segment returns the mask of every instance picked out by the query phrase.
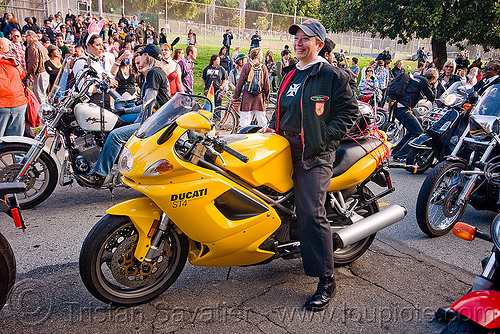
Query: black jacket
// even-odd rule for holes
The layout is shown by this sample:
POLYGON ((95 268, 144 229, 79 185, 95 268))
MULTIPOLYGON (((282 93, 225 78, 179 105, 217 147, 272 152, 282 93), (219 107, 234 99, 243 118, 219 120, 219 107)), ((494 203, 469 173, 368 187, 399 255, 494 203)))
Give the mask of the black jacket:
POLYGON ((421 98, 425 95, 429 101, 433 102, 435 99, 435 89, 431 88, 429 83, 424 76, 416 75, 410 82, 407 87, 404 97, 400 100, 398 102, 405 106, 409 108, 413 108, 421 98))
POLYGON ((500 84, 500 76, 496 78, 496 79, 489 83, 485 85, 484 79, 483 79, 476 83, 473 88, 475 92, 476 90, 478 94, 478 95, 482 95, 489 86, 496 84, 500 84))
POLYGON ((450 76, 449 81, 447 85, 442 81, 444 77, 444 74, 441 74, 438 79, 438 82, 442 82, 442 84, 438 84, 436 92, 436 97, 440 97, 445 91, 447 89, 456 82, 461 81, 462 78, 459 75, 453 74, 450 76))
MULTIPOLYGON (((301 102, 302 119, 301 124, 302 141, 304 146, 302 159, 304 168, 309 169, 322 164, 332 164, 335 159, 335 151, 341 140, 351 128, 359 116, 359 110, 355 95, 350 86, 350 75, 342 69, 321 62, 313 65, 311 74, 305 80, 302 87, 301 102)), ((295 73, 294 66, 290 66, 284 69, 289 71, 284 78, 278 94, 278 101, 295 73)), ((279 123, 281 117, 279 103, 269 126, 280 133, 279 123)))

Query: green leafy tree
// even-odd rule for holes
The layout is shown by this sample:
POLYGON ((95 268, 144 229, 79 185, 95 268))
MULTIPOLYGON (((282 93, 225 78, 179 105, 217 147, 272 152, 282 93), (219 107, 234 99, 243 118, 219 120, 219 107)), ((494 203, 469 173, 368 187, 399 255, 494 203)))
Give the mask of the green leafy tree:
POLYGON ((263 16, 259 16, 256 21, 256 27, 260 30, 266 30, 269 28, 270 24, 270 23, 267 19, 267 18, 263 16))
MULTIPOLYGON (((297 0, 297 16, 302 16, 314 18, 318 18, 320 4, 320 0, 297 0)), ((290 15, 294 15, 295 7, 295 0, 269 0, 269 8, 271 12, 290 15)))
POLYGON ((235 16, 231 21, 231 26, 238 28, 244 28, 245 26, 245 19, 239 16, 235 16))
POLYGON ((370 0, 322 0, 321 9, 322 21, 326 28, 332 31, 343 32, 349 31, 379 33, 382 37, 399 38, 398 42, 405 43, 414 35, 418 38, 431 38, 433 56, 438 58, 437 67, 441 68, 447 58, 446 43, 462 46, 463 41, 480 45, 487 48, 500 48, 500 5, 497 1, 487 0, 424 0, 420 1, 370 0))

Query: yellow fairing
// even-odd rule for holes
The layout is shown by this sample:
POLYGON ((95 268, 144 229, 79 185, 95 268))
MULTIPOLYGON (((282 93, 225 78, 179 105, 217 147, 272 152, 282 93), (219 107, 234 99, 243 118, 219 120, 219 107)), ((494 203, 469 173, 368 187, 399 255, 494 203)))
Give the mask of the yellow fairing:
POLYGON ((155 203, 148 198, 143 198, 134 199, 123 202, 108 209, 106 212, 111 215, 128 216, 131 220, 139 233, 138 243, 135 254, 136 258, 142 261, 144 259, 151 244, 151 239, 147 237, 147 235, 151 227, 154 220, 160 220, 161 211, 155 203))
MULTIPOLYGON (((254 264, 265 260, 272 256, 273 252, 261 250, 257 247, 272 234, 280 226, 280 220, 275 210, 242 187, 210 170, 205 169, 181 160, 172 150, 172 141, 177 139, 182 128, 174 131, 170 140, 162 145, 156 144, 161 132, 147 139, 132 138, 126 146, 134 153, 134 164, 130 173, 124 174, 124 183, 144 194, 162 211, 166 213, 178 230, 186 234, 191 241, 189 259, 192 264, 207 266, 236 266, 254 264), (215 201, 225 193, 235 189, 262 209, 259 213, 244 219, 232 220, 223 215, 216 205, 215 201), (163 175, 145 177, 143 171, 160 159, 166 159, 172 163, 174 170, 163 175)), ((154 220, 160 218, 151 214, 149 220, 132 220, 139 230, 148 232, 154 220)), ((135 257, 139 258, 148 251, 138 246, 135 253, 135 257)), ((137 205, 134 201, 124 202, 124 207, 137 205)), ((113 214, 129 215, 121 211, 113 210, 113 214)), ((139 234, 139 240, 145 234, 139 234)))
POLYGON ((248 163, 244 163, 229 154, 224 154, 224 158, 226 162, 226 169, 234 173, 239 176, 254 187, 265 185, 283 194, 293 188, 293 182, 292 178, 293 168, 290 150, 288 141, 284 137, 274 134, 251 134, 249 135, 231 135, 227 137, 228 145, 237 151, 247 156, 249 159, 248 163), (240 140, 231 142, 231 138, 240 140))
POLYGON ((347 171, 340 175, 331 179, 328 191, 338 191, 350 188, 359 185, 371 175, 385 158, 391 147, 391 145, 385 142, 352 165, 347 171))

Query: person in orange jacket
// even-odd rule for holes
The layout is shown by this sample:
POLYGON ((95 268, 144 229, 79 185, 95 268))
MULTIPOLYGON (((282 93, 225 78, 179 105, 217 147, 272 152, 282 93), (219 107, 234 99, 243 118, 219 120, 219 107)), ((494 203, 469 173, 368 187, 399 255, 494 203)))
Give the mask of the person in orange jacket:
POLYGON ((21 64, 13 55, 9 53, 10 41, 5 38, 0 38, 0 77, 3 78, 0 82, 0 137, 7 136, 22 136, 25 128, 25 116, 27 105, 27 99, 25 95, 22 80, 25 76, 24 70, 21 64))

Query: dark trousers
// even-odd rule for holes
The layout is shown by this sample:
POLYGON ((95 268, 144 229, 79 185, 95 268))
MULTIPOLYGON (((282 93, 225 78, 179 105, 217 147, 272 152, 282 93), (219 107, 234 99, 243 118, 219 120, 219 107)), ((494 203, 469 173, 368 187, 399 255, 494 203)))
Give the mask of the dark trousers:
POLYGON ((294 170, 293 175, 295 198, 295 202, 298 226, 299 238, 303 264, 306 275, 316 277, 332 276, 334 267, 332 234, 328 220, 326 216, 325 204, 327 191, 333 172, 333 167, 328 165, 320 165, 308 170, 304 170, 302 162, 302 143, 300 137, 287 137, 290 143, 294 170))
POLYGON ((424 132, 424 131, 418 120, 412 112, 412 111, 405 107, 401 108, 396 108, 395 112, 395 116, 399 121, 406 129, 407 131, 405 135, 402 139, 393 149, 393 158, 406 158, 407 155, 411 148, 412 147, 408 145, 411 140, 417 137, 424 132))

